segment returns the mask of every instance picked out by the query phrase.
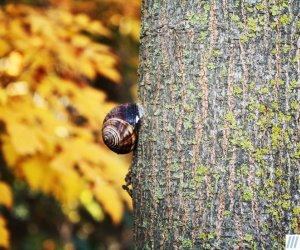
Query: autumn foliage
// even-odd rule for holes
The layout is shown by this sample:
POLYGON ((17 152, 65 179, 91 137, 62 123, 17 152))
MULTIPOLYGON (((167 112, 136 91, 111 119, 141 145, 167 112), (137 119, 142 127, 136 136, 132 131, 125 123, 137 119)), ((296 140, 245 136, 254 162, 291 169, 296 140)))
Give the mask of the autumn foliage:
MULTIPOLYGON (((93 87, 94 79, 108 79, 111 84, 122 84, 122 76, 117 68, 119 59, 110 46, 102 41, 113 39, 113 27, 119 27, 122 19, 131 20, 134 28, 127 34, 137 39, 139 20, 131 15, 127 16, 121 11, 120 2, 116 1, 114 8, 118 11, 112 19, 94 18, 91 7, 84 13, 65 8, 60 8, 54 4, 44 8, 26 5, 4 5, 0 11, 0 135, 2 156, 7 166, 17 179, 26 182, 33 191, 41 191, 46 194, 54 196, 62 205, 65 213, 71 221, 77 222, 81 219, 77 211, 79 207, 84 207, 96 220, 100 220, 105 214, 109 215, 113 223, 120 223, 126 206, 131 209, 131 198, 121 189, 129 164, 129 158, 118 156, 108 150, 101 140, 100 127, 107 112, 117 104, 109 102, 105 92, 93 87)), ((13 205, 13 195, 10 186, 0 177, 0 204, 10 210, 13 205)), ((6 220, 0 213, 0 246, 8 248, 9 244, 9 233, 6 229, 6 220)), ((106 13, 113 12, 113 8, 109 8, 106 13)), ((95 4, 88 1, 90 6, 95 4)))

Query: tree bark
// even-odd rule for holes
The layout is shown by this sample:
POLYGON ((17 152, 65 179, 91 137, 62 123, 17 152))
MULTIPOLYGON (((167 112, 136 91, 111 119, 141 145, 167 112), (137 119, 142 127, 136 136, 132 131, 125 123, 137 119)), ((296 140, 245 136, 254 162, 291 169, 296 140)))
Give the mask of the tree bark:
POLYGON ((145 111, 139 134, 139 142, 132 167, 134 210, 134 228, 136 249, 284 249, 285 234, 300 233, 299 181, 300 163, 300 56, 299 21, 300 1, 296 0, 162 0, 144 0, 142 6, 142 21, 139 74, 139 97, 145 111))

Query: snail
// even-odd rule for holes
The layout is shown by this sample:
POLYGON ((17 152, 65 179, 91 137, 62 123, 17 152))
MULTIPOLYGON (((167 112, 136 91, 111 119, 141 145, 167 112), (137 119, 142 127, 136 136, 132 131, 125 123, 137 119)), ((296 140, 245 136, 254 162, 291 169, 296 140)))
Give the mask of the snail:
POLYGON ((116 107, 109 112, 106 116, 103 122, 102 131, 102 135, 104 143, 113 151, 119 154, 125 154, 131 152, 136 147, 137 141, 137 128, 143 114, 143 109, 140 104, 130 103, 122 104, 116 107))

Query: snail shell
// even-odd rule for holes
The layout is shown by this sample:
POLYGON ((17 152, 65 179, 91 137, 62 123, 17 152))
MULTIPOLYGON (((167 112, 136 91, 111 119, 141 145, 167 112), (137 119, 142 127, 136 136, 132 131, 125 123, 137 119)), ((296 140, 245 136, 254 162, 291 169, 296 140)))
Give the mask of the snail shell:
POLYGON ((137 127, 140 120, 143 114, 143 108, 138 104, 127 103, 118 106, 113 109, 108 113, 103 122, 102 131, 102 135, 104 143, 113 151, 119 154, 125 154, 131 152, 135 147, 137 143, 137 127))

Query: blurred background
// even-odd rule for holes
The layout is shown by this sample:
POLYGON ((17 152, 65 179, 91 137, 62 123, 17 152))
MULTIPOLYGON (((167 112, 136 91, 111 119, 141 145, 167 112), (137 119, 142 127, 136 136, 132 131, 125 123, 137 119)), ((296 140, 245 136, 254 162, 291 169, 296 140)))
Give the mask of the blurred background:
POLYGON ((122 186, 131 161, 131 155, 117 155, 108 150, 102 141, 100 130, 104 117, 109 110, 119 103, 132 102, 136 99, 139 33, 140 25, 140 0, 39 0, 5 1, 1 0, 0 5, 0 249, 29 250, 69 250, 132 249, 132 206, 131 199, 122 186))

